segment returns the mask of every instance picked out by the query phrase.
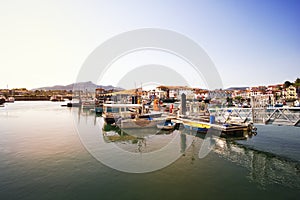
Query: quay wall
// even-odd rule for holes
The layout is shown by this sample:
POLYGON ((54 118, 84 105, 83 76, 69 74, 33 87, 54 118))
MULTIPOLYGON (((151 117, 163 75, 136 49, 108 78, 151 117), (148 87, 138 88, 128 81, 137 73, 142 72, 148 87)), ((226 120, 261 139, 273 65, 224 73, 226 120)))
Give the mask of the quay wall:
MULTIPOLYGON (((22 95, 18 96, 17 95, 13 96, 15 99, 15 101, 49 101, 51 97, 52 96, 20 96, 22 95)), ((67 99, 72 100, 72 97, 68 96, 63 96, 64 99, 67 99)))
POLYGON ((50 96, 14 96, 16 102, 17 101, 48 101, 50 100, 50 96))

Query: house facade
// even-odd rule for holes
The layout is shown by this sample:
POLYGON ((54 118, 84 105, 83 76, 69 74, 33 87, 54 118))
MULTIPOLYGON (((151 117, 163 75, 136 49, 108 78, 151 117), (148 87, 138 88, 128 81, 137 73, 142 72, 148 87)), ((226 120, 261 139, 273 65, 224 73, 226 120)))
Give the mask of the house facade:
POLYGON ((284 95, 286 100, 292 100, 297 99, 298 95, 297 94, 296 87, 295 87, 292 85, 289 86, 289 87, 284 90, 283 89, 284 93, 283 95, 284 95))

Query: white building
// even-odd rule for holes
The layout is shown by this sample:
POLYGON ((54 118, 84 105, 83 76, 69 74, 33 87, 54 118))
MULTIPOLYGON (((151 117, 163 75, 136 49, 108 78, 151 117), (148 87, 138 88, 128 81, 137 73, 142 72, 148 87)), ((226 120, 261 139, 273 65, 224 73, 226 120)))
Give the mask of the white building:
POLYGON ((186 95, 187 99, 193 99, 194 97, 194 89, 186 86, 160 86, 156 88, 156 93, 159 98, 169 98, 180 99, 180 98, 183 93, 186 95))

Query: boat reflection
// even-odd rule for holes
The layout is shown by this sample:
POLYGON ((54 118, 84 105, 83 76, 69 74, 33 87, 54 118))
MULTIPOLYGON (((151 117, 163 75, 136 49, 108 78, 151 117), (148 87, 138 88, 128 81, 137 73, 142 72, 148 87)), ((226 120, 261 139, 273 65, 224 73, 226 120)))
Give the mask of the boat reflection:
POLYGON ((219 138, 214 138, 215 142, 215 147, 213 151, 222 157, 236 164, 244 167, 249 170, 249 179, 259 184, 263 188, 268 185, 277 184, 283 185, 292 188, 300 188, 300 163, 296 161, 285 159, 270 153, 264 152, 259 151, 247 148, 241 145, 236 144, 231 141, 227 141, 223 139, 219 138))
POLYGON ((269 185, 277 184, 292 188, 300 189, 300 162, 291 160, 269 153, 251 149, 236 143, 231 139, 218 137, 220 133, 209 131, 205 134, 187 130, 182 127, 178 130, 170 131, 163 131, 153 128, 129 130, 131 134, 116 127, 107 127, 104 122, 103 118, 79 111, 77 111, 78 116, 77 121, 81 139, 86 147, 91 153, 95 152, 99 152, 99 160, 104 160, 105 165, 112 166, 121 171, 132 172, 148 172, 161 167, 165 166, 192 151, 192 160, 197 161, 196 155, 199 150, 198 158, 202 158, 212 151, 222 158, 245 168, 249 171, 247 178, 256 183, 263 189, 269 185), (202 148, 207 150, 204 154, 200 154, 202 148), (162 160, 166 162, 161 165, 158 163, 162 160), (152 168, 148 167, 151 164, 156 166, 152 168), (130 167, 124 168, 125 163, 130 167), (134 153, 128 156, 127 152, 134 153), (168 147, 166 152, 162 149, 168 147), (148 166, 143 164, 148 162, 148 166), (98 128, 90 128, 92 126, 98 128))
MULTIPOLYGON (((136 152, 143 153, 147 153, 156 151, 161 149, 165 146, 169 144, 177 136, 175 135, 180 135, 180 140, 182 140, 184 134, 182 134, 178 131, 169 131, 161 130, 156 128, 122 129, 115 125, 107 124, 105 123, 102 128, 103 134, 103 139, 108 143, 113 142, 117 146, 124 150, 131 152, 138 153, 136 152)), ((173 150, 177 151, 176 149, 173 150)))

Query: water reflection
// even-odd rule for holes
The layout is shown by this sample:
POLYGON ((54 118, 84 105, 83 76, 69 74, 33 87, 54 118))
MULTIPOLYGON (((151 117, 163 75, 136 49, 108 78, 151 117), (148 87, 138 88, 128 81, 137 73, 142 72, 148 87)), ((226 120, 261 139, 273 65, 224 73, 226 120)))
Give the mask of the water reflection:
MULTIPOLYGON (((232 199, 239 197, 249 199, 254 195, 259 199, 297 199, 299 195, 299 169, 299 165, 268 154, 247 149, 230 143, 218 142, 212 137, 209 141, 217 143, 219 154, 212 152, 203 159, 199 159, 197 155, 206 135, 187 131, 183 129, 173 132, 158 131, 155 135, 145 135, 145 139, 131 143, 126 141, 114 142, 105 141, 101 127, 102 118, 85 110, 74 109, 71 117, 69 108, 61 107, 59 103, 47 102, 17 102, 0 109, 0 181, 0 199, 75 199, 86 199, 87 195, 91 199, 131 199, 135 198, 152 199, 194 199, 218 199, 221 194, 222 199, 232 199), (105 166, 93 159, 82 146, 74 129, 74 123, 80 131, 80 136, 91 153, 100 153, 114 164, 126 164, 133 169, 147 169, 143 167, 152 166, 157 167, 159 162, 171 158, 173 153, 180 156, 170 165, 166 165, 166 168, 150 173, 135 175, 120 172, 105 166), (166 144, 168 140, 172 143, 170 151, 162 152, 155 150, 161 144, 166 144), (153 162, 147 162, 145 156, 153 155, 153 162), (124 150, 132 145, 132 150, 129 154, 124 150), (266 185, 263 190, 256 185, 266 185), (178 136, 175 140, 168 139, 178 136), (150 154, 157 151, 157 154, 150 154)), ((249 140, 257 146, 258 136, 249 140)), ((287 130, 280 139, 287 137, 287 130)), ((270 144, 268 136, 265 144, 270 144)), ((109 166, 110 162, 105 160, 105 164, 109 166)), ((274 132, 269 132, 273 136, 274 132)))
POLYGON ((246 168, 249 170, 249 179, 259 184, 263 187, 273 184, 279 184, 293 188, 300 188, 300 163, 296 161, 288 160, 269 153, 253 150, 223 139, 215 138, 215 144, 214 152, 226 159, 230 161, 246 168))
MULTIPOLYGON (((152 164, 152 166, 157 167, 160 160, 168 159, 169 164, 165 163, 164 167, 185 155, 188 149, 192 150, 193 154, 192 159, 192 163, 196 159, 194 151, 199 151, 198 158, 203 158, 207 155, 209 151, 213 151, 222 158, 234 163, 247 169, 249 172, 247 176, 251 182, 255 182, 264 189, 267 185, 278 184, 292 188, 300 189, 300 163, 296 161, 285 159, 270 153, 263 152, 247 148, 245 146, 237 144, 233 141, 218 137, 219 134, 209 130, 207 134, 203 134, 181 128, 181 129, 169 132, 159 131, 161 130, 139 129, 135 130, 137 134, 131 135, 127 134, 126 131, 119 130, 108 130, 104 127, 104 123, 102 118, 86 112, 78 111, 78 119, 79 129, 88 130, 84 125, 92 125, 98 128, 94 137, 91 137, 86 141, 92 143, 91 140, 97 140, 92 146, 86 145, 87 148, 94 149, 89 152, 98 151, 109 153, 108 159, 111 161, 103 163, 120 171, 135 172, 153 171, 149 167, 143 168, 146 165, 152 164), (125 159, 128 168, 124 169, 122 166, 125 159), (169 145, 167 153, 161 150, 169 145), (199 153, 204 149, 208 150, 203 154, 199 153), (125 152, 130 152, 129 157, 125 152), (117 137, 124 139, 115 139, 117 137), (122 151, 116 151, 117 148, 122 151), (117 168, 114 162, 117 162, 117 168)), ((86 138, 82 135, 83 142, 86 138)), ((90 133, 85 135, 91 135, 90 133)))
MULTIPOLYGON (((130 135, 127 134, 127 130, 121 130, 121 132, 110 130, 103 131, 103 128, 106 129, 103 117, 92 116, 92 114, 79 112, 74 109, 75 118, 74 118, 77 130, 82 143, 92 156, 102 163, 114 169, 125 172, 132 173, 142 173, 154 171, 164 168, 172 163, 182 156, 180 149, 180 131, 174 131, 171 133, 163 134, 157 129, 148 128, 146 129, 134 129, 129 131, 130 135)), ((192 137, 187 137, 186 144, 187 148, 192 143, 192 137)))

